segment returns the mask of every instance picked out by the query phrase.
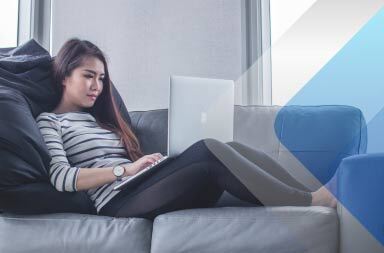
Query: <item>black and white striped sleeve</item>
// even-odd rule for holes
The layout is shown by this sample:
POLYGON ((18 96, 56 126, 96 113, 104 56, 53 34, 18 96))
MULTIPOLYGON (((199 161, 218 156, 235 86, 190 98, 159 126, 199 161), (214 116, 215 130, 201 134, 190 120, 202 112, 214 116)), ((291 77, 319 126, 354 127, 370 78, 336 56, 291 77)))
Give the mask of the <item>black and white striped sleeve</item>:
POLYGON ((40 114, 36 119, 37 124, 40 131, 43 137, 48 149, 51 157, 49 172, 50 181, 52 184, 58 191, 69 192, 77 191, 76 186, 76 182, 79 171, 79 168, 71 166, 68 160, 65 152, 61 135, 61 130, 60 123, 55 116, 40 114))

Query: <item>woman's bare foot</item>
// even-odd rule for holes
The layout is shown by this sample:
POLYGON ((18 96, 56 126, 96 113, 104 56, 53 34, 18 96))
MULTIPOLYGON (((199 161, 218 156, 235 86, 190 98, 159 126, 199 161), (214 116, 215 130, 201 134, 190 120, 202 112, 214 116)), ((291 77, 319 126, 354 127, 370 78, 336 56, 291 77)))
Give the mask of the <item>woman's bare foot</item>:
POLYGON ((328 189, 324 186, 323 186, 313 193, 312 191, 312 206, 324 206, 329 207, 336 208, 337 204, 337 200, 328 189))

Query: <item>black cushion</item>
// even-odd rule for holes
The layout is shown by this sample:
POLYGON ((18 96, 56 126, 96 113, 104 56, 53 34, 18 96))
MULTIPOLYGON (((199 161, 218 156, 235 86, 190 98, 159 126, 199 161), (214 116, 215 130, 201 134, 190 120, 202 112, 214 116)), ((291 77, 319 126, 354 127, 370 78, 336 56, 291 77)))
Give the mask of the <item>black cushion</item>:
POLYGON ((112 94, 116 103, 123 118, 126 122, 126 123, 132 127, 132 130, 136 131, 133 128, 130 116, 122 98, 119 93, 115 86, 112 83, 112 94))
POLYGON ((44 111, 48 111, 52 110, 59 98, 59 97, 52 84, 52 73, 51 68, 53 60, 47 51, 39 45, 36 41, 32 39, 16 48, 0 48, 0 85, 20 91, 25 97, 29 105, 33 115, 35 117, 44 111))
MULTIPOLYGON (((49 163, 51 159, 43 138, 34 119, 43 111, 51 111, 60 99, 52 84, 52 59, 47 51, 33 39, 16 48, 0 49, 0 210, 7 212, 29 214, 63 212, 96 213, 95 209, 85 192, 58 192, 50 183, 48 175, 49 163)), ((113 87, 113 94, 125 120, 130 124, 131 122, 129 115, 122 99, 115 87, 113 87)))
POLYGON ((138 111, 131 111, 130 114, 132 121, 132 128, 136 130, 135 134, 138 138, 140 142, 142 152, 145 154, 150 154, 154 153, 159 152, 166 156, 167 152, 168 120, 168 109, 156 109, 158 110, 138 111))
POLYGON ((85 192, 68 193, 64 192, 60 192, 51 186, 48 176, 48 172, 50 157, 47 148, 26 100, 22 94, 18 91, 4 86, 0 86, 0 196, 0 210, 7 212, 29 214, 62 212, 96 213, 93 206, 85 192))
POLYGON ((73 213, 96 214, 96 211, 89 197, 83 192, 66 193, 57 191, 52 185, 46 182, 33 183, 23 184, 16 187, 9 187, 0 191, 1 206, 4 212, 20 214, 32 214, 55 213, 69 212, 73 213))
POLYGON ((0 146, 2 154, 0 158, 0 189, 10 186, 15 186, 21 184, 44 180, 47 174, 44 164, 49 164, 50 158, 43 141, 42 137, 33 117, 30 112, 28 104, 23 96, 17 91, 6 87, 0 86, 0 139, 1 137, 0 146))

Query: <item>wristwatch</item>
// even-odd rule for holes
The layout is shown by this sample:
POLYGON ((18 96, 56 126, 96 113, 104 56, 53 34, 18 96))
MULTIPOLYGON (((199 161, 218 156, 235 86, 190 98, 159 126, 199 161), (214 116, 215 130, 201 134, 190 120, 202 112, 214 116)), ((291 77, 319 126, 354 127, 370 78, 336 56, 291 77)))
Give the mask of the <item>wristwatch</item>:
POLYGON ((117 181, 121 181, 122 179, 123 174, 124 176, 125 171, 125 167, 119 165, 114 167, 113 168, 113 173, 116 177, 116 179, 117 181))

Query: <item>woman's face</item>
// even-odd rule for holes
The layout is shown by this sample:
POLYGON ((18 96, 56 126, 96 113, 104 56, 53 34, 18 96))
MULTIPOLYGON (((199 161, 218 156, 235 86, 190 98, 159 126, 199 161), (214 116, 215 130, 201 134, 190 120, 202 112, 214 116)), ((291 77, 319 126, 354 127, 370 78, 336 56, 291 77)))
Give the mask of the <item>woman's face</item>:
POLYGON ((63 81, 63 98, 67 108, 68 108, 72 111, 80 111, 85 108, 89 108, 93 106, 97 98, 101 93, 103 89, 103 79, 105 75, 104 70, 104 64, 98 58, 94 57, 87 57, 83 59, 82 65, 74 69, 70 75, 66 77, 63 81))

